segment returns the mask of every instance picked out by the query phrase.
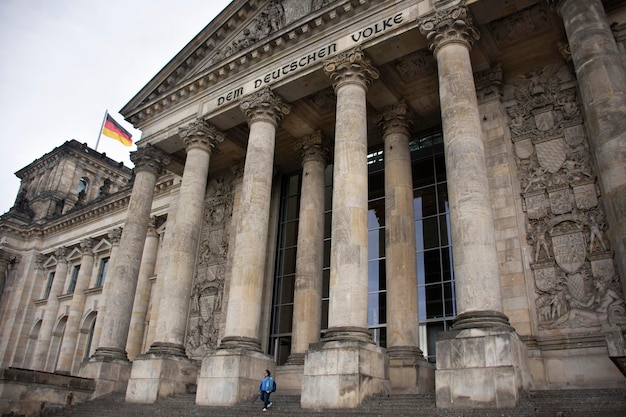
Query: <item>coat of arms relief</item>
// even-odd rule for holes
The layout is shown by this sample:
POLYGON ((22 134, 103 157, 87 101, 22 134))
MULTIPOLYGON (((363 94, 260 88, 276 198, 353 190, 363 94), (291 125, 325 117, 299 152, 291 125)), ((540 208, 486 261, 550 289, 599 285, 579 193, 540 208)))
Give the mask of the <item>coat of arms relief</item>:
POLYGON ((619 277, 614 264, 600 192, 596 179, 580 106, 577 101, 575 83, 569 65, 547 67, 525 75, 512 89, 513 103, 507 109, 510 119, 510 127, 527 226, 527 240, 532 249, 531 268, 533 272, 536 295, 535 301, 539 329, 549 329, 579 327, 602 327, 626 325, 626 310, 619 277))
POLYGON ((228 246, 233 205, 232 177, 210 181, 208 186, 197 258, 196 268, 191 296, 187 328, 186 345, 187 355, 193 359, 200 359, 212 352, 217 348, 222 313, 228 246))

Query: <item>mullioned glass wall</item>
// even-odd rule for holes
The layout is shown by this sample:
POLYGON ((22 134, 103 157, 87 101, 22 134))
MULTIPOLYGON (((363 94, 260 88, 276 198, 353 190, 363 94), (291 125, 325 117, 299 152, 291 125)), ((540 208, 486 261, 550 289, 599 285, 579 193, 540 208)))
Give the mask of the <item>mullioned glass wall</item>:
MULTIPOLYGON (((445 163, 441 132, 435 132, 415 137, 410 143, 412 165, 414 210, 416 237, 416 260, 420 330, 420 346, 429 361, 434 362, 436 356, 435 345, 439 332, 447 330, 456 314, 454 282, 445 163)), ((276 273, 274 283, 271 331, 269 349, 279 365, 286 363, 291 347, 291 339, 301 177, 301 171, 284 175, 282 188, 276 273)), ((370 150, 368 157, 369 185, 368 238, 368 326, 375 342, 386 348, 386 313, 388 300, 386 296, 385 245, 385 226, 384 151, 382 147, 370 150)), ((332 201, 332 176, 333 168, 332 164, 327 167, 325 175, 325 206, 323 284, 322 305, 322 335, 328 326, 328 318, 332 201)))

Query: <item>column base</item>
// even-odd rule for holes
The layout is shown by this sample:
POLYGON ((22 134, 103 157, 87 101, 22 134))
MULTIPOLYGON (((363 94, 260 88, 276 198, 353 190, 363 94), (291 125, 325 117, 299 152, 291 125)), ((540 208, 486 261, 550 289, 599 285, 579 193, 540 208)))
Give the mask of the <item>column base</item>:
POLYGON ((127 387, 125 401, 135 403, 153 403, 159 399, 178 394, 186 394, 192 391, 190 387, 196 384, 198 368, 195 362, 184 356, 149 352, 135 358, 127 387))
POLYGON ((437 355, 437 366, 435 383, 437 408, 512 408, 516 406, 524 392, 532 388, 532 384, 526 347, 514 330, 504 326, 493 328, 483 328, 439 333, 440 340, 436 343, 437 355))
POLYGON ((80 377, 93 379, 95 382, 95 389, 91 399, 96 398, 113 393, 122 393, 126 392, 127 384, 130 376, 131 364, 128 360, 117 359, 113 359, 109 357, 100 357, 92 356, 87 363, 83 364, 79 372, 80 377))
POLYGON ((276 368, 275 375, 276 381, 280 381, 280 395, 287 395, 300 396, 302 388, 302 381, 304 369, 304 364, 296 365, 285 364, 276 368))
POLYGON ((220 348, 213 354, 203 359, 197 387, 196 400, 196 405, 221 406, 230 406, 246 400, 251 400, 259 396, 259 386, 266 368, 273 372, 275 364, 271 357, 260 352, 240 348, 226 349, 220 348))
POLYGON ((389 361, 389 377, 393 394, 414 394, 435 393, 435 367, 423 357, 423 352, 417 347, 392 347, 387 349, 389 361))
POLYGON ((341 408, 357 408, 366 398, 379 394, 390 394, 390 384, 387 372, 387 356, 384 349, 374 344, 357 341, 333 341, 311 345, 306 355, 302 385, 301 407, 310 409, 341 408))

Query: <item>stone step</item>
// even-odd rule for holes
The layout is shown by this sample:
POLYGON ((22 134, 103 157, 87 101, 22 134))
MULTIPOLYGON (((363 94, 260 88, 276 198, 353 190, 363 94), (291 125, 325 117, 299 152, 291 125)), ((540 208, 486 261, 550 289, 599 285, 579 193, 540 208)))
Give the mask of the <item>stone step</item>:
POLYGON ((231 407, 211 407, 195 405, 195 395, 176 396, 160 400, 153 404, 139 404, 125 403, 123 395, 113 395, 70 407, 45 413, 50 417, 116 417, 120 416, 147 417, 206 417, 219 416, 224 417, 269 415, 276 416, 315 416, 319 417, 328 416, 336 417, 347 416, 374 416, 385 417, 389 416, 450 417, 620 417, 626 416, 626 390, 570 390, 566 391, 531 391, 518 405, 515 409, 437 409, 434 395, 395 395, 374 397, 366 401, 357 409, 327 410, 300 409, 300 398, 296 396, 283 396, 276 394, 272 396, 273 405, 266 413, 262 412, 262 402, 258 400, 243 402, 231 407))

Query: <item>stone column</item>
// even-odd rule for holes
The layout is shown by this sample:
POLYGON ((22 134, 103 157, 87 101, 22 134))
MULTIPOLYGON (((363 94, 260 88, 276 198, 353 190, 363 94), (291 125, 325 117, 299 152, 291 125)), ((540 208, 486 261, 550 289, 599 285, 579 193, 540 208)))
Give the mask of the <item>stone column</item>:
POLYGON ((340 54, 324 64, 324 71, 332 80, 337 99, 335 132, 331 242, 330 278, 329 328, 321 344, 311 346, 306 356, 302 390, 301 405, 305 408, 352 408, 358 406, 366 397, 390 390, 386 369, 386 356, 384 351, 373 343, 368 327, 367 315, 368 301, 368 235, 367 231, 368 199, 367 132, 366 94, 369 84, 378 77, 378 73, 361 49, 357 48, 340 54), (337 367, 337 362, 355 365, 337 367))
POLYGON ((56 372, 64 374, 70 374, 75 356, 76 345, 79 332, 80 323, 83 313, 85 298, 84 290, 88 287, 94 263, 94 255, 92 251, 93 243, 92 238, 82 240, 80 245, 82 253, 81 263, 73 295, 68 318, 58 360, 56 372))
POLYGON ((0 249, 0 301, 2 298, 2 296, 7 285, 8 277, 8 267, 10 259, 9 253, 4 250, 0 249))
POLYGON ((296 143, 296 149, 300 152, 303 166, 298 230, 296 264, 291 351, 285 369, 281 370, 281 380, 291 386, 300 388, 305 354, 310 344, 319 342, 321 327, 321 306, 323 279, 324 221, 324 184, 325 170, 329 155, 328 145, 319 131, 299 139, 296 143), (287 377, 291 381, 284 381, 287 377))
POLYGON ((90 359, 90 366, 85 375, 96 379, 96 397, 111 392, 122 392, 126 389, 130 367, 125 349, 126 345, 139 269, 148 226, 156 182, 159 175, 169 160, 162 152, 149 144, 131 153, 131 159, 135 165, 135 178, 125 221, 120 241, 118 255, 107 278, 109 288, 106 299, 106 311, 102 320, 102 330, 96 351, 90 359))
POLYGON ((57 316, 59 303, 58 297, 62 291, 68 269, 68 263, 66 257, 68 248, 60 247, 55 250, 55 256, 57 263, 51 289, 48 296, 37 343, 31 364, 34 370, 44 371, 48 370, 47 362, 49 353, 49 349, 57 316))
POLYGON ((585 127, 589 134, 589 142, 596 166, 608 224, 608 231, 624 290, 626 294, 626 196, 626 126, 626 72, 621 64, 619 50, 604 10, 602 0, 548 0, 562 16, 576 74, 585 116, 585 127))
POLYGON ((394 392, 421 393, 434 391, 434 367, 426 361, 419 346, 419 318, 416 263, 415 217, 413 207, 413 187, 411 157, 409 143, 410 138, 409 127, 412 117, 405 102, 388 107, 378 118, 379 124, 383 131, 385 178, 385 236, 387 307, 387 351, 390 363, 390 380, 394 392))
POLYGON ((264 370, 273 367, 272 359, 261 352, 259 333, 263 293, 263 288, 267 243, 276 129, 283 116, 289 113, 289 107, 267 87, 242 99, 240 106, 247 119, 250 131, 245 163, 233 255, 231 281, 229 291, 224 337, 216 354, 203 360, 201 374, 198 380, 197 405, 231 405, 245 399, 253 398, 258 395, 258 381, 264 370))
POLYGON ((470 50, 473 42, 479 38, 465 7, 461 5, 441 9, 421 22, 420 30, 428 39, 437 61, 450 210, 456 301, 459 314, 452 325, 455 332, 440 335, 440 340, 437 344, 437 375, 436 384, 437 406, 442 407, 513 407, 519 399, 523 379, 522 374, 529 370, 524 345, 511 327, 503 311, 493 217, 478 106, 470 58, 470 50), (494 346, 502 346, 495 358, 491 357, 494 346))
POLYGON ((187 154, 180 190, 178 207, 171 245, 168 249, 168 263, 164 275, 156 331, 156 339, 146 354, 135 360, 126 395, 126 401, 134 402, 151 403, 160 398, 175 394, 185 393, 188 385, 196 382, 197 366, 185 356, 184 339, 198 244, 201 228, 211 153, 216 144, 224 140, 224 136, 206 121, 201 118, 184 128, 179 128, 179 135, 184 141, 187 154))
MULTIPOLYGON (((109 296, 111 284, 111 281, 105 277, 104 286, 102 284, 101 303, 98 307, 98 313, 99 319, 96 318, 93 337, 91 344, 95 350, 99 346, 99 342, 104 320, 106 313, 106 301, 109 296)), ((121 226, 107 231, 107 238, 111 246, 109 253, 108 275, 114 270, 114 266, 117 259, 120 242, 123 228, 121 226)), ((98 263, 98 268, 96 271, 100 268, 98 263)))
POLYGON ((144 331, 146 316, 149 305, 151 289, 150 280, 154 275, 160 241, 159 236, 156 230, 156 217, 152 216, 150 220, 146 237, 139 273, 129 332, 126 349, 128 354, 129 360, 133 360, 140 354, 144 337, 144 331))

